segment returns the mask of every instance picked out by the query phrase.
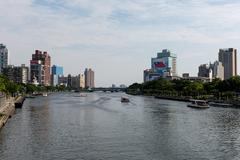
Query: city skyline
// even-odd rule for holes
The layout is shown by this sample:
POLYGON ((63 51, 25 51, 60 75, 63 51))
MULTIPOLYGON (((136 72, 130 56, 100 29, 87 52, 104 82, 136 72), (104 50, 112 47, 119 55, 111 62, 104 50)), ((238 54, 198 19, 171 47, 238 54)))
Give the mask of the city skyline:
POLYGON ((1 43, 7 46, 10 54, 10 64, 16 65, 27 64, 35 48, 49 52, 52 57, 52 64, 57 64, 64 67, 66 73, 76 74, 84 71, 85 67, 94 68, 96 75, 96 86, 111 86, 111 84, 130 84, 136 82, 142 82, 142 71, 151 64, 149 58, 154 57, 156 53, 166 48, 172 51, 178 55, 178 61, 177 65, 178 75, 182 73, 188 72, 192 75, 197 75, 198 69, 198 65, 209 61, 214 62, 217 58, 218 48, 240 48, 240 29, 237 27, 240 22, 239 17, 237 12, 240 7, 240 2, 235 0, 222 0, 217 2, 210 0, 204 0, 200 2, 194 1, 185 2, 176 0, 168 1, 164 0, 160 1, 151 0, 138 2, 132 0, 120 1, 104 0, 100 2, 94 0, 90 2, 82 0, 75 0, 70 2, 65 0, 58 1, 54 0, 47 1, 43 0, 39 1, 23 0, 17 2, 11 0, 0 2, 0 8, 3 14, 0 18, 2 26, 0 30, 1 38, 1 43))

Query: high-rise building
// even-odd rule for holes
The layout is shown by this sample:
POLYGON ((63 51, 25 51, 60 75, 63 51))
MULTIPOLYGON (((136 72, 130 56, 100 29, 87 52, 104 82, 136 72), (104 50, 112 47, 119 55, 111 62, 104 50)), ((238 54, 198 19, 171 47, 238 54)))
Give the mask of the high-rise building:
POLYGON ((198 77, 207 77, 208 78, 212 76, 212 69, 211 69, 209 64, 203 64, 199 66, 198 77))
POLYGON ((210 68, 212 69, 213 78, 218 78, 222 80, 224 80, 224 68, 222 62, 216 61, 212 64, 210 64, 210 68))
POLYGON ((89 68, 86 68, 84 73, 85 79, 85 88, 94 88, 95 87, 94 72, 91 68, 87 69, 89 68))
POLYGON ((9 80, 10 80, 16 83, 24 83, 24 84, 28 83, 29 78, 28 74, 29 72, 29 68, 24 65, 18 66, 8 65, 7 67, 3 68, 3 72, 1 72, 9 78, 9 80))
POLYGON ((224 69, 224 78, 225 80, 237 75, 237 50, 233 48, 229 48, 227 49, 220 49, 219 52, 218 59, 219 57, 219 62, 222 62, 224 69))
POLYGON ((32 60, 30 60, 30 71, 31 81, 33 81, 33 79, 36 79, 38 83, 42 85, 49 86, 51 83, 50 67, 51 65, 51 58, 47 52, 44 52, 37 50, 36 49, 35 54, 32 54, 32 60))
POLYGON ((160 78, 173 77, 177 76, 177 58, 176 54, 175 54, 170 51, 166 49, 165 49, 161 52, 157 53, 157 57, 151 59, 151 69, 144 70, 144 82, 150 81, 153 80, 160 78))
POLYGON ((172 76, 177 76, 177 72, 176 63, 177 56, 173 53, 170 51, 166 49, 165 49, 161 52, 157 53, 157 57, 156 58, 152 58, 151 62, 152 68, 156 74, 157 72, 161 77, 172 76))
POLYGON ((59 76, 62 76, 63 74, 63 67, 58 66, 54 65, 52 67, 52 76, 51 74, 52 78, 52 84, 51 82, 52 86, 57 86, 59 83, 59 76))
POLYGON ((80 88, 80 81, 79 76, 71 76, 71 88, 77 90, 80 88))
POLYGON ((85 88, 85 78, 83 74, 81 74, 79 75, 80 87, 81 89, 85 88))
POLYGON ((5 45, 1 44, 0 45, 0 73, 2 73, 3 68, 7 67, 8 65, 9 55, 8 50, 5 45))
POLYGON ((63 75, 63 67, 55 65, 53 65, 52 68, 52 74, 57 75, 63 75))

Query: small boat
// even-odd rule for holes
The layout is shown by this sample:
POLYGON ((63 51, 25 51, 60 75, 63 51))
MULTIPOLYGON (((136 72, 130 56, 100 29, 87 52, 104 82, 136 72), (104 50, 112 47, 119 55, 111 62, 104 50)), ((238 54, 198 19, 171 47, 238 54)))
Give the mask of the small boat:
POLYGON ((48 96, 47 93, 43 93, 42 95, 43 97, 47 97, 48 96))
POLYGON ((122 103, 129 102, 131 101, 129 99, 125 97, 121 97, 121 101, 122 103))
POLYGON ((206 101, 202 100, 189 100, 192 102, 186 106, 188 107, 200 109, 204 109, 209 108, 209 106, 206 101))

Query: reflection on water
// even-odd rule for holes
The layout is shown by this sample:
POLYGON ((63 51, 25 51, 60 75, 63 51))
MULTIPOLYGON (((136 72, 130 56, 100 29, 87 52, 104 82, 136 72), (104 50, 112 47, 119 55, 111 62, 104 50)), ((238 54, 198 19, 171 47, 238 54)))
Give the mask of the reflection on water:
POLYGON ((124 160, 129 159, 144 160, 148 159, 153 160, 179 160, 199 160, 212 159, 210 160, 240 159, 240 141, 239 137, 240 133, 240 110, 227 108, 210 108, 206 110, 197 110, 186 107, 186 103, 164 100, 155 99, 151 97, 128 96, 130 99, 130 103, 121 103, 120 99, 123 93, 88 93, 87 97, 79 97, 77 93, 61 93, 53 94, 47 97, 40 97, 33 99, 29 99, 25 101, 23 109, 17 110, 16 114, 0 132, 0 160, 7 160, 12 159, 21 160, 44 159, 48 160, 57 159, 104 159, 124 160))

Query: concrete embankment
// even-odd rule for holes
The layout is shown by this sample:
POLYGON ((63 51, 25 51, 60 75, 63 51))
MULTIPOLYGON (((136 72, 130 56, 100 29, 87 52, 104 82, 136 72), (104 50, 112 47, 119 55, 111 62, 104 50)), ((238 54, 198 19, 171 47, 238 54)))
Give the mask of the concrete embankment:
POLYGON ((22 106, 25 100, 25 97, 19 96, 21 97, 17 97, 14 103, 15 104, 15 108, 22 108, 22 106))
POLYGON ((9 118, 11 118, 15 111, 14 99, 12 98, 8 98, 10 99, 6 99, 4 105, 3 103, 1 107, 0 105, 0 128, 1 128, 5 125, 9 118))

